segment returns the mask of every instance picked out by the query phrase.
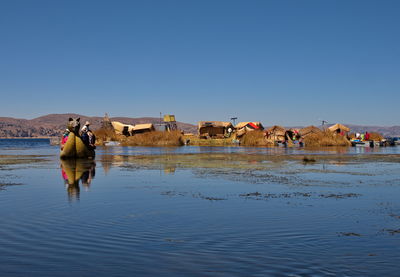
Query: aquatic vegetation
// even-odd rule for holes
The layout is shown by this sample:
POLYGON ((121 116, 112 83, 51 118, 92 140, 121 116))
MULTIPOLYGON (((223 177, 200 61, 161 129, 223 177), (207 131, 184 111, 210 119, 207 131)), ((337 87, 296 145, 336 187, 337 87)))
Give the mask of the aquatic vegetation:
POLYGON ((304 138, 304 143, 306 147, 317 147, 336 146, 350 146, 351 144, 349 140, 344 136, 335 133, 328 130, 324 130, 323 132, 319 133, 314 133, 309 135, 304 138))
POLYGON ((241 139, 240 142, 241 145, 246 146, 273 146, 274 144, 275 143, 271 140, 268 140, 266 139, 263 131, 259 130, 255 131, 253 131, 245 133, 241 139))
POLYGON ((236 146, 238 145, 235 141, 234 137, 226 138, 214 138, 204 139, 197 137, 199 136, 191 135, 185 135, 183 138, 187 145, 188 144, 194 146, 236 146))
MULTIPOLYGON (((387 162, 390 163, 400 163, 400 155, 396 154, 374 154, 352 155, 329 154, 309 155, 306 156, 307 163, 304 155, 282 155, 278 154, 274 155, 233 153, 201 153, 195 154, 189 153, 187 154, 139 155, 104 155, 100 158, 102 163, 110 164, 111 163, 119 164, 119 166, 127 169, 148 168, 160 169, 160 165, 166 168, 195 168, 199 169, 204 168, 245 170, 263 170, 278 169, 289 162, 307 166, 308 164, 313 165, 323 164, 340 165, 346 165, 360 163, 387 162)), ((316 170, 314 169, 302 168, 301 170, 316 170)), ((362 175, 371 174, 370 172, 363 172, 362 175)), ((230 171, 233 175, 236 171, 230 171)))
POLYGON ((11 165, 23 165, 35 163, 46 162, 50 160, 51 159, 47 159, 51 156, 39 155, 0 155, 0 169, 4 168, 11 165))
POLYGON ((6 187, 13 186, 19 186, 24 184, 21 183, 9 183, 1 182, 0 180, 0 191, 5 189, 6 187))
POLYGON ((362 235, 358 233, 352 232, 341 232, 337 234, 340 236, 348 236, 348 237, 350 236, 361 237, 362 235))
POLYGON ((98 145, 102 145, 107 141, 117 141, 124 138, 126 136, 118 135, 116 134, 113 129, 107 128, 101 128, 94 131, 92 132, 95 134, 96 138, 96 144, 98 145))
POLYGON ((182 146, 184 143, 182 137, 181 131, 173 131, 169 132, 163 131, 154 131, 140 134, 136 134, 133 136, 125 137, 120 140, 122 146, 182 146))
POLYGON ((310 158, 305 156, 303 159, 303 162, 306 163, 312 163, 316 162, 316 159, 314 158, 310 158))
POLYGON ((328 194, 318 194, 311 192, 298 192, 276 193, 267 193, 253 192, 255 193, 250 193, 240 194, 239 197, 242 197, 255 199, 259 199, 264 198, 262 199, 283 198, 287 198, 302 197, 306 198, 310 197, 329 198, 343 199, 361 196, 361 194, 352 193, 348 193, 342 194, 343 193, 333 194, 334 193, 328 194))
POLYGON ((351 198, 358 197, 362 194, 351 193, 339 194, 332 193, 328 193, 330 194, 320 194, 319 196, 323 198, 333 198, 338 199, 351 198))
POLYGON ((383 229, 382 231, 389 233, 391 235, 393 235, 400 234, 400 229, 383 229))

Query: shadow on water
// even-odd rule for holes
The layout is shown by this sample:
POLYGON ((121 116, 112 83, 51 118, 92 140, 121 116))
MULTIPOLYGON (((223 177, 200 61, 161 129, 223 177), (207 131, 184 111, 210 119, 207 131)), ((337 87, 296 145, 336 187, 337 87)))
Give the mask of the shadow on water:
POLYGON ((80 185, 82 185, 85 189, 89 189, 90 185, 95 176, 95 169, 96 165, 93 160, 75 159, 69 160, 61 160, 61 170, 62 176, 68 192, 68 197, 70 201, 75 199, 79 200, 80 192, 80 185))

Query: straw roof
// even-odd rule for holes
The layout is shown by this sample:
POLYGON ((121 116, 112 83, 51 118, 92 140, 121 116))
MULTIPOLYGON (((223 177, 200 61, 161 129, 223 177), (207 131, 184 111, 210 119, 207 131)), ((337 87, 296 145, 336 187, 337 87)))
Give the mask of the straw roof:
POLYGON ((211 127, 222 127, 227 128, 232 127, 233 129, 233 126, 231 122, 215 121, 200 121, 198 124, 198 128, 211 127))
POLYGON ((236 129, 240 129, 245 127, 250 124, 251 126, 251 124, 258 127, 259 129, 263 129, 263 127, 261 123, 259 122, 242 122, 238 123, 235 127, 236 129))
POLYGON ((328 130, 332 131, 336 131, 340 129, 341 130, 347 132, 351 131, 349 130, 351 129, 346 126, 339 123, 336 124, 328 128, 328 130))
POLYGON ((147 123, 145 124, 140 124, 134 125, 132 130, 135 131, 149 129, 153 129, 154 127, 152 123, 147 123))
POLYGON ((124 124, 120 122, 116 121, 112 121, 111 123, 113 127, 118 133, 122 133, 124 130, 124 128, 128 127, 128 130, 132 129, 134 126, 132 125, 124 124))
POLYGON ((279 135, 284 136, 286 132, 286 129, 284 127, 276 125, 274 125, 274 126, 268 129, 267 132, 271 134, 279 135))
POLYGON ((322 130, 312 125, 307 127, 306 127, 299 130, 299 135, 302 136, 306 136, 310 134, 317 133, 321 133, 322 131, 322 130))

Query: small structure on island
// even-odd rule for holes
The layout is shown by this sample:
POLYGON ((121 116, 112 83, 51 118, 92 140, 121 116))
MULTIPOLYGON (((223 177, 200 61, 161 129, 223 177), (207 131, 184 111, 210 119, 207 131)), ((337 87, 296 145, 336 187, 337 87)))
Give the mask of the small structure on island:
POLYGON ((112 125, 116 134, 121 135, 130 136, 131 134, 131 130, 135 127, 132 125, 126 124, 116 121, 111 121, 112 125))
POLYGON ((225 138, 229 137, 232 133, 234 128, 231 122, 215 121, 200 121, 198 124, 198 133, 200 138, 225 138))
POLYGON ((328 130, 337 134, 339 134, 343 136, 347 135, 348 133, 349 131, 350 133, 350 128, 349 128, 346 126, 339 123, 336 124, 328 128, 328 130))
POLYGON ((284 127, 276 125, 275 125, 267 130, 266 131, 266 139, 275 142, 284 142, 286 139, 286 130, 284 127))
POLYGON ((246 132, 258 130, 262 130, 264 129, 263 125, 259 122, 240 122, 235 126, 237 138, 243 136, 246 132))
POLYGON ((104 115, 103 120, 101 124, 101 128, 105 130, 113 130, 114 128, 109 117, 107 113, 105 113, 105 117, 104 115))
POLYGON ((148 132, 155 131, 155 129, 152 123, 147 123, 143 124, 138 124, 134 125, 132 129, 130 131, 130 135, 132 135, 144 133, 148 132))
POLYGON ((178 129, 175 117, 175 115, 164 115, 164 120, 165 130, 168 131, 173 131, 178 129))
POLYGON ((116 134, 120 135, 131 136, 135 135, 136 134, 144 133, 148 132, 155 131, 154 125, 152 123, 138 124, 134 125, 126 124, 116 121, 112 121, 114 122, 111 122, 116 134))
POLYGON ((322 133, 322 130, 312 125, 307 127, 306 127, 299 130, 299 135, 303 138, 308 136, 312 134, 317 134, 322 133))

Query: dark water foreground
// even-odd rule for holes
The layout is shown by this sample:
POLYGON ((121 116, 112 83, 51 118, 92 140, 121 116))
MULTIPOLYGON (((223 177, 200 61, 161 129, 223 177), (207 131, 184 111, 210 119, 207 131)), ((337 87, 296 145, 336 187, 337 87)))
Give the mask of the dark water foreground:
POLYGON ((0 276, 400 276, 400 148, 366 149, 294 150, 288 149, 183 147, 179 148, 116 148, 99 149, 95 162, 79 161, 60 162, 57 157, 58 149, 48 145, 48 141, 12 142, 0 141, 0 276))

